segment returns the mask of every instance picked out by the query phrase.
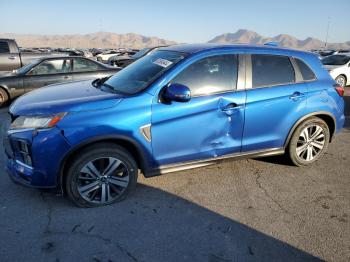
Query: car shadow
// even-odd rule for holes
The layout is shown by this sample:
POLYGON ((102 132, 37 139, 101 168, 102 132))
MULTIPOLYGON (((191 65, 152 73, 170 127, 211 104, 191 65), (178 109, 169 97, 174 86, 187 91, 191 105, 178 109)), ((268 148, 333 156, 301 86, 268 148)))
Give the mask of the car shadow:
POLYGON ((32 261, 39 257, 44 261, 198 261, 220 262, 241 261, 324 261, 287 243, 259 231, 236 220, 230 219, 190 201, 168 192, 142 184, 138 184, 136 192, 123 202, 100 208, 85 209, 75 207, 66 199, 47 192, 42 192, 13 185, 8 185, 14 194, 7 195, 7 200, 14 205, 8 207, 6 212, 1 214, 2 231, 0 239, 0 254, 6 255, 9 261, 21 260, 32 261), (18 246, 22 248, 18 253, 18 246))
POLYGON ((276 155, 278 156, 273 156, 257 158, 253 159, 259 161, 273 164, 277 165, 288 166, 294 166, 292 162, 290 160, 286 155, 276 155))

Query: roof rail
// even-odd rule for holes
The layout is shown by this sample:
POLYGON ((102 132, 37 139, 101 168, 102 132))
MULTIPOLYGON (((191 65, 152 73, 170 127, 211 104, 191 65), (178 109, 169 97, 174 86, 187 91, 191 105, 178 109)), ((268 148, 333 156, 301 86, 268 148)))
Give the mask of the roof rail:
POLYGON ((268 42, 263 45, 268 46, 278 47, 278 42, 268 42))

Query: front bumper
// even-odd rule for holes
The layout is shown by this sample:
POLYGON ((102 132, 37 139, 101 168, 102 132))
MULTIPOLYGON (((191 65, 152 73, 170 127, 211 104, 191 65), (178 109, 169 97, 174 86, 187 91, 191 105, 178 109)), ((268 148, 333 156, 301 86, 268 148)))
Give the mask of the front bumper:
POLYGON ((60 172, 60 165, 70 146, 60 130, 57 128, 51 128, 51 129, 36 131, 38 130, 24 130, 8 131, 4 134, 4 138, 3 142, 6 156, 7 156, 6 165, 7 172, 13 181, 26 186, 40 188, 50 188, 58 186, 58 176, 60 172), (23 159, 21 149, 19 145, 21 143, 26 143, 30 149, 31 162, 29 164, 23 159))

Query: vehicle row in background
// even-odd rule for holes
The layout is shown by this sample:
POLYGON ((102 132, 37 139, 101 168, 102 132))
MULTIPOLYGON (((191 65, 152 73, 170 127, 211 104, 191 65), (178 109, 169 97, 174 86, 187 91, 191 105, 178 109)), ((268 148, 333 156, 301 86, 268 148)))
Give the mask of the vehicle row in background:
POLYGON ((0 39, 0 71, 11 71, 19 68, 29 63, 33 60, 38 58, 52 56, 56 55, 57 56, 62 56, 62 54, 55 52, 46 52, 42 51, 34 52, 26 50, 22 52, 19 48, 15 40, 11 39, 0 39))
POLYGON ((350 53, 350 50, 346 49, 336 50, 322 49, 324 50, 312 50, 310 51, 314 53, 321 59, 328 56, 338 54, 343 54, 350 53))
POLYGON ((123 68, 127 66, 137 60, 149 54, 153 51, 166 46, 157 46, 159 47, 146 48, 142 49, 133 55, 128 57, 126 56, 120 56, 116 55, 112 56, 108 59, 108 64, 112 66, 121 67, 123 68))
POLYGON ((63 56, 61 57, 50 57, 35 59, 30 63, 23 67, 10 73, 4 74, 0 77, 0 107, 9 101, 23 94, 38 88, 49 85, 63 82, 84 80, 102 78, 111 76, 121 69, 115 67, 111 67, 84 57, 63 56))
POLYGON ((330 74, 332 77, 337 83, 338 84, 343 87, 350 85, 350 53, 340 53, 328 56, 327 56, 321 59, 322 62, 324 66, 330 74))

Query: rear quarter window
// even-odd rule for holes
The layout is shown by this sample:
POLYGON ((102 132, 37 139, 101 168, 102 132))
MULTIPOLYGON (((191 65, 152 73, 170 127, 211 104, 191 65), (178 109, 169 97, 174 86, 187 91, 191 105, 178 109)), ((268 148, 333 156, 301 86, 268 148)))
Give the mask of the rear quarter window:
POLYGON ((305 63, 299 59, 295 59, 296 62, 302 75, 304 81, 308 81, 315 80, 316 78, 316 76, 310 67, 305 63))
POLYGON ((288 56, 274 55, 251 55, 252 63, 252 88, 289 84, 295 82, 295 74, 294 69, 290 60, 288 56))

